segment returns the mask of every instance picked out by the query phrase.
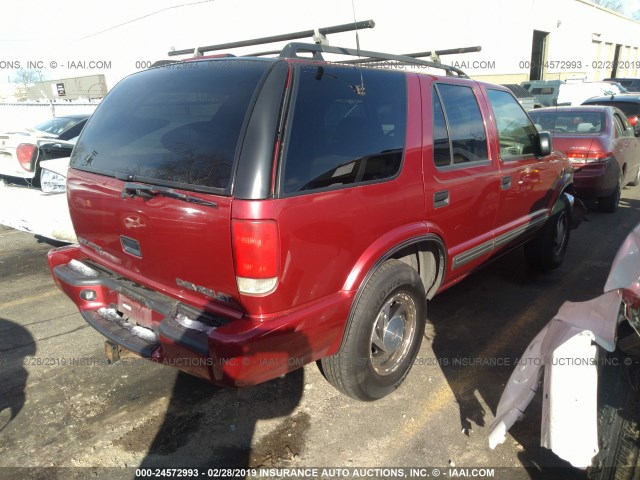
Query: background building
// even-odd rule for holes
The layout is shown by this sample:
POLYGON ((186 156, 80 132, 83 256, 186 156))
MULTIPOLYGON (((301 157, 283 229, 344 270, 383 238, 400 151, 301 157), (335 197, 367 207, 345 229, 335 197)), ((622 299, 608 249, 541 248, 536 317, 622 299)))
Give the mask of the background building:
POLYGON ((96 75, 91 75, 53 80, 45 80, 25 85, 18 85, 16 96, 19 101, 37 101, 58 102, 84 100, 87 101, 103 98, 106 94, 108 90, 104 73, 96 75))

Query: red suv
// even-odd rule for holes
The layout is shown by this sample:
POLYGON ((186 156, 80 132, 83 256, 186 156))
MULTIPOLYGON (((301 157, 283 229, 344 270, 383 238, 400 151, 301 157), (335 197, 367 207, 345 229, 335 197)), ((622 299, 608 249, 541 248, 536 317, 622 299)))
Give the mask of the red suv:
POLYGON ((558 266, 565 255, 572 218, 572 167, 563 154, 551 151, 549 133, 539 133, 508 88, 471 81, 455 68, 411 58, 316 45, 290 44, 278 58, 217 58, 176 63, 136 73, 117 84, 89 120, 73 152, 67 183, 70 211, 80 245, 52 250, 48 259, 55 282, 76 303, 86 321, 114 343, 151 360, 172 365, 217 384, 244 386, 263 382, 320 359, 325 377, 343 393, 365 401, 384 397, 400 385, 416 357, 425 328, 427 299, 455 284, 494 257, 525 243, 528 261, 544 269, 558 266), (325 62, 321 52, 369 56, 447 70, 447 76, 325 62), (313 52, 314 58, 300 58, 298 51, 313 52))

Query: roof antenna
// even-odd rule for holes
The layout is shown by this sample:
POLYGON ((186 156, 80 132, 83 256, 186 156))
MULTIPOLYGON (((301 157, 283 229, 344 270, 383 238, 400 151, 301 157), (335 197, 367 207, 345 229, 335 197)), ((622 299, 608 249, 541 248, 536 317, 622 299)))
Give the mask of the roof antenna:
MULTIPOLYGON (((359 36, 356 17, 356 13, 355 9, 354 0, 351 0, 356 39, 356 45, 357 49, 358 57, 360 57, 360 47, 359 36)), ((352 86, 356 94, 360 96, 365 96, 366 92, 363 79, 362 71, 360 70, 361 81, 360 85, 356 85, 352 86)))

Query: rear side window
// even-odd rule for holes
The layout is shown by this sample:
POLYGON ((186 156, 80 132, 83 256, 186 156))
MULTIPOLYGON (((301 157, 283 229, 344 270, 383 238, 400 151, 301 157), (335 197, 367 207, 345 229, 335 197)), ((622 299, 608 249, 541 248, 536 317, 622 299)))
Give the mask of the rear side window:
POLYGON ((437 84, 434 93, 434 161, 439 168, 449 165, 460 165, 488 160, 487 138, 482 115, 477 101, 472 89, 466 86, 449 84, 437 84), (448 127, 450 158, 446 159, 447 147, 444 136, 448 132, 442 128, 439 109, 442 109, 448 127))
POLYGON ((379 181, 393 177, 400 171, 405 145, 407 106, 407 90, 405 76, 396 72, 369 70, 326 65, 314 67, 305 65, 297 70, 297 83, 288 122, 280 190, 286 194, 379 181))
POLYGON ((538 134, 537 130, 529 118, 515 98, 509 93, 502 91, 489 89, 487 93, 494 115, 499 137, 500 147, 500 154, 503 161, 515 160, 536 154, 536 146, 538 142, 538 134))
POLYGON ((614 113, 614 120, 616 124, 616 129, 619 135, 624 137, 628 136, 632 136, 632 132, 628 122, 626 118, 621 117, 618 113, 614 113))
POLYGON ((214 60, 173 64, 141 72, 124 79, 106 97, 88 122, 74 150, 71 161, 73 167, 107 175, 151 181, 155 183, 195 190, 228 189, 241 130, 250 104, 261 79, 272 63, 268 61, 242 60, 214 60))

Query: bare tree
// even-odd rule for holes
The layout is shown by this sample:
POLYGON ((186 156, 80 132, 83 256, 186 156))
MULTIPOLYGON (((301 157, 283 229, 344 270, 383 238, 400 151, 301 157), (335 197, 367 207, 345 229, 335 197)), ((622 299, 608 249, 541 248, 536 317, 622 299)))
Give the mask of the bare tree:
POLYGON ((621 14, 625 14, 624 6, 622 2, 618 0, 590 0, 595 4, 621 14))
POLYGON ((14 82, 22 85, 26 87, 29 83, 34 83, 41 80, 42 76, 40 70, 34 70, 18 69, 16 73, 14 82))

